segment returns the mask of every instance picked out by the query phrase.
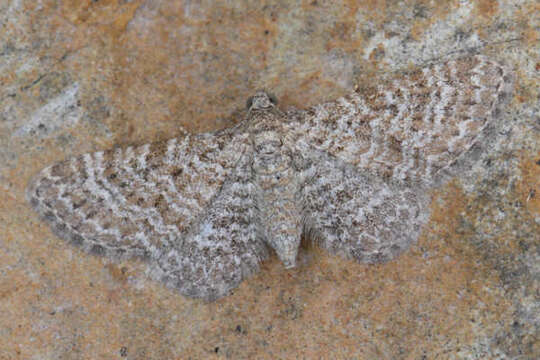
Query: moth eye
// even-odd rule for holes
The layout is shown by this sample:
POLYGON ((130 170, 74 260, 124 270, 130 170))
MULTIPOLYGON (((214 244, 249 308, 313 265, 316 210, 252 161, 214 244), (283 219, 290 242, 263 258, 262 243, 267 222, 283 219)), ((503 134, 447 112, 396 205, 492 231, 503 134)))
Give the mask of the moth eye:
POLYGON ((248 111, 251 107, 253 103, 253 96, 252 96, 248 98, 246 102, 246 108, 248 111))
POLYGON ((272 104, 277 105, 278 101, 276 96, 273 94, 269 93, 267 94, 269 99, 272 104))

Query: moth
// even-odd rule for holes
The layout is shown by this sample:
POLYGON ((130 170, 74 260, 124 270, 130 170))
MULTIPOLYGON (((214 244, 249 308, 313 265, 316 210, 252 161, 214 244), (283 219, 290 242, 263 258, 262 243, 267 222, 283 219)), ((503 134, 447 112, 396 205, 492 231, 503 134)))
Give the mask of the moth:
POLYGON ((215 132, 186 135, 166 141, 90 153, 70 158, 45 168, 32 180, 27 189, 27 199, 58 236, 80 247, 86 252, 120 260, 138 257, 147 261, 149 275, 185 295, 212 301, 228 294, 244 279, 259 270, 260 264, 274 252, 286 268, 295 268, 301 238, 305 237, 331 253, 368 263, 378 263, 390 260, 406 250, 418 237, 429 216, 429 190, 435 187, 456 161, 473 156, 471 151, 511 94, 513 79, 512 70, 478 54, 401 73, 391 79, 341 98, 306 110, 280 110, 274 97, 263 91, 256 92, 248 101, 245 119, 233 127, 215 132))

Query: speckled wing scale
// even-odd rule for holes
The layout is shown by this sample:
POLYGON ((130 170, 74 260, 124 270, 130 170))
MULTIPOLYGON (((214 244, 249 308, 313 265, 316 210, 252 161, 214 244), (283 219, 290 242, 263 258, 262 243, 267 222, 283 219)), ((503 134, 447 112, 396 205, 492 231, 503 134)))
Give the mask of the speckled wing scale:
POLYGON ((278 110, 272 97, 261 91, 250 99, 247 118, 238 126, 215 133, 185 136, 164 142, 88 154, 68 159, 44 169, 28 186, 27 196, 33 206, 59 236, 78 245, 88 252, 118 259, 141 257, 148 262, 150 275, 188 296, 212 300, 227 294, 247 276, 255 272, 272 247, 286 267, 294 267, 302 233, 333 253, 364 262, 375 263, 392 259, 416 240, 429 217, 428 191, 451 173, 453 164, 473 157, 471 147, 482 148, 482 134, 508 97, 512 87, 512 74, 504 67, 481 56, 473 56, 427 67, 399 75, 379 85, 305 111, 293 110, 285 114, 278 110))

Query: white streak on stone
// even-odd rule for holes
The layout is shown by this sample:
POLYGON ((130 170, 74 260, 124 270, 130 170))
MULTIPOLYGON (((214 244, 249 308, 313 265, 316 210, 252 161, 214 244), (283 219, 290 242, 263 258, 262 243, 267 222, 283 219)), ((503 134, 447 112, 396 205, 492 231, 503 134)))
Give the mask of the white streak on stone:
POLYGON ((32 114, 27 122, 16 130, 13 135, 17 137, 35 136, 36 135, 44 138, 49 137, 51 133, 62 128, 70 127, 78 122, 81 116, 81 112, 77 104, 77 98, 79 87, 78 83, 74 83, 65 89, 62 93, 50 101, 32 114))

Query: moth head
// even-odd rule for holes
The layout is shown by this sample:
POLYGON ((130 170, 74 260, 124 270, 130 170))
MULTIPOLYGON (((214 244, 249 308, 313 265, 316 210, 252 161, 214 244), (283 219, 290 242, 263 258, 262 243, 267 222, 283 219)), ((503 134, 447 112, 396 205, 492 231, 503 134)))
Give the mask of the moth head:
POLYGON ((277 101, 276 97, 272 94, 268 93, 264 91, 258 91, 246 101, 246 106, 248 111, 253 110, 263 110, 272 108, 277 105, 277 101))

